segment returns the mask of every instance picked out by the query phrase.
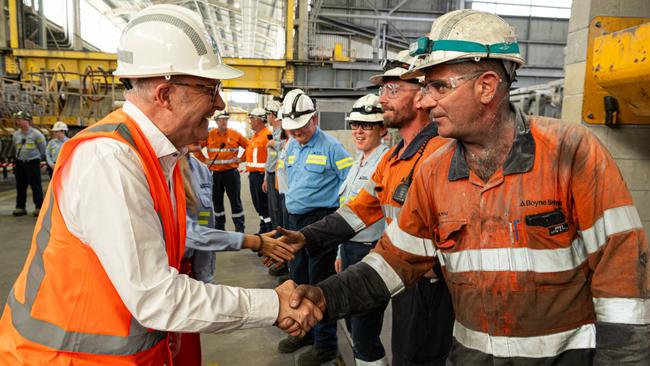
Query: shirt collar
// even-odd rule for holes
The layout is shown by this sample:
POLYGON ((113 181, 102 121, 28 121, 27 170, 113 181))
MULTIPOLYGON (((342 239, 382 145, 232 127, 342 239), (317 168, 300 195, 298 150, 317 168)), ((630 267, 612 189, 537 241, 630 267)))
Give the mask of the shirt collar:
POLYGON ((322 130, 318 127, 317 126, 316 130, 310 139, 303 147, 313 147, 315 144, 318 138, 321 131, 322 130))
POLYGON ((137 123, 145 137, 146 137, 152 147, 158 158, 175 154, 182 154, 147 116, 135 105, 127 101, 122 107, 123 111, 137 123))
MULTIPOLYGON (((400 160, 407 160, 411 158, 419 149, 421 144, 428 139, 437 136, 437 125, 434 123, 430 123, 422 129, 416 136, 412 142, 407 146, 405 150, 400 157, 400 160)), ((390 160, 394 158, 402 148, 404 145, 404 140, 402 139, 394 150, 388 160, 390 160)))
MULTIPOLYGON (((515 113, 516 131, 512 147, 503 165, 503 176, 507 175, 527 172, 531 170, 533 166, 535 155, 535 142, 531 132, 528 118, 521 109, 511 104, 510 107, 515 113)), ((456 140, 456 147, 451 162, 448 174, 448 180, 453 181, 469 177, 469 170, 465 158, 463 145, 456 140)))

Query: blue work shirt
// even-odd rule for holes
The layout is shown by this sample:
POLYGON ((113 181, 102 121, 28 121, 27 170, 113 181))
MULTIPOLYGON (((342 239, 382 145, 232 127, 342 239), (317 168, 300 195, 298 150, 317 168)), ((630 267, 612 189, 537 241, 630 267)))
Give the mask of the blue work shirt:
POLYGON ((46 150, 46 159, 47 163, 50 168, 54 169, 55 164, 57 161, 58 156, 63 143, 69 139, 67 136, 64 136, 62 141, 56 138, 51 139, 48 143, 46 150))
POLYGON ((13 138, 13 142, 17 156, 15 157, 19 160, 24 161, 36 160, 37 159, 41 160, 45 157, 46 149, 46 140, 43 134, 35 128, 30 127, 27 133, 23 133, 23 131, 19 129, 14 132, 13 138))
POLYGON ((289 214, 305 214, 315 209, 322 208, 334 208, 338 207, 340 185, 345 179, 353 163, 353 160, 339 141, 317 128, 314 134, 308 142, 302 146, 294 138, 288 142, 287 149, 286 164, 288 175, 288 190, 286 194, 286 206, 289 214))
POLYGON ((207 166, 193 156, 188 156, 188 161, 191 172, 191 185, 198 199, 199 205, 198 212, 193 212, 188 209, 186 213, 186 242, 184 258, 192 258, 192 265, 196 279, 209 283, 214 281, 214 251, 221 251, 240 250, 243 243, 244 235, 240 233, 230 232, 214 229, 214 216, 212 198, 212 192, 213 182, 211 173, 207 166))

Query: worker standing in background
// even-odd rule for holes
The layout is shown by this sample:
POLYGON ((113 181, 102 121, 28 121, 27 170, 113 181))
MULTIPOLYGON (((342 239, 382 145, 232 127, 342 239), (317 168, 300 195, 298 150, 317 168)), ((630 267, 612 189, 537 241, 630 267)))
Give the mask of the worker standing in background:
POLYGON ((68 140, 67 134, 68 130, 67 125, 63 122, 57 121, 51 129, 53 133, 53 138, 48 142, 46 150, 46 161, 48 165, 47 169, 49 175, 51 179, 53 171, 58 157, 59 152, 64 142, 68 140))
POLYGON ((273 100, 267 104, 265 109, 266 113, 266 118, 272 129, 272 139, 267 141, 267 159, 265 165, 265 176, 264 183, 262 187, 268 198, 268 209, 271 220, 271 227, 274 228, 280 224, 282 212, 280 206, 280 199, 275 180, 279 152, 283 147, 286 142, 286 137, 283 132, 281 125, 282 120, 278 116, 281 105, 280 101, 273 100))
MULTIPOLYGON (((187 145, 188 153, 179 163, 182 174, 187 205, 186 214, 186 245, 181 265, 180 272, 205 283, 214 283, 215 255, 217 251, 237 251, 243 249, 250 249, 262 255, 274 255, 269 249, 270 241, 265 241, 255 235, 231 232, 214 229, 214 214, 212 206, 212 177, 209 169, 195 157, 192 153, 200 152, 201 148, 199 143, 187 145)), ((179 352, 174 358, 174 364, 186 366, 201 366, 201 356, 200 335, 196 333, 182 333, 179 352)), ((289 245, 285 245, 282 257, 274 257, 278 260, 289 260, 293 258, 293 254, 289 245)))
MULTIPOLYGON (((388 147, 382 143, 382 138, 387 134, 387 130, 383 123, 383 110, 377 95, 369 94, 358 99, 353 105, 352 111, 346 119, 354 140, 359 156, 354 162, 346 179, 340 189, 340 202, 341 206, 355 199, 369 181, 383 155, 388 151, 388 147)), ((357 365, 389 365, 380 337, 383 321, 385 306, 380 306, 372 310, 346 317, 346 324, 352 338, 352 343, 355 360, 357 365)), ((385 220, 380 219, 340 245, 339 250, 341 257, 343 270, 349 266, 358 262, 370 252, 384 231, 385 220)))
POLYGON ((32 117, 30 113, 26 111, 18 111, 12 115, 18 128, 13 135, 13 142, 15 153, 15 161, 14 172, 16 180, 16 187, 17 191, 16 202, 16 207, 12 214, 15 216, 23 216, 27 214, 26 208, 27 186, 31 187, 35 209, 33 215, 38 217, 43 201, 43 191, 41 181, 41 177, 40 162, 45 158, 46 148, 46 140, 43 134, 35 128, 31 127, 32 117))
POLYGON ((264 233, 272 230, 272 226, 268 208, 268 199, 267 194, 263 189, 265 174, 265 168, 267 157, 267 143, 272 140, 272 134, 270 130, 266 128, 266 111, 261 108, 254 108, 249 115, 250 124, 253 135, 250 141, 250 144, 246 151, 246 168, 249 173, 249 186, 252 199, 255 208, 260 218, 260 226, 259 233, 264 233))
POLYGON ((308 305, 297 312, 289 307, 288 299, 293 283, 289 281, 275 289, 247 289, 203 283, 179 273, 186 237, 186 200, 178 162, 186 151, 186 145, 208 138, 208 118, 225 105, 220 93, 221 80, 240 77, 243 73, 222 63, 198 14, 186 8, 168 4, 146 7, 125 26, 118 44, 118 66, 114 73, 126 86, 124 106, 81 132, 63 145, 43 207, 36 224, 30 250, 24 266, 9 294, 0 322, 0 359, 3 365, 114 365, 149 366, 172 365, 171 356, 178 349, 169 332, 212 333, 277 324, 293 335, 299 336, 322 316, 316 307, 308 305), (297 328, 282 327, 288 319, 296 320, 297 328))
MULTIPOLYGON (((400 78, 415 60, 402 50, 395 59, 384 61, 383 73, 370 78, 371 84, 380 85, 379 100, 382 106, 384 123, 389 128, 396 128, 402 140, 387 153, 379 163, 371 179, 354 200, 350 201, 333 214, 297 232, 281 232, 298 248, 305 246, 310 253, 316 254, 351 238, 358 232, 382 219, 389 225, 398 217, 410 186, 422 163, 448 141, 437 136, 437 129, 427 110, 421 104, 420 80, 414 77, 406 80, 400 78)), ((392 320, 391 345, 393 366, 413 366, 417 365, 444 366, 451 348, 454 314, 449 289, 445 283, 437 280, 435 273, 441 274, 439 265, 428 269, 428 273, 413 286, 405 289, 392 298, 392 320)), ((373 260, 377 256, 371 253, 362 262, 381 266, 381 261, 373 260)))
MULTIPOLYGON (((267 193, 269 212, 271 219, 272 228, 279 226, 284 227, 288 217, 284 201, 284 193, 286 193, 286 187, 287 181, 286 172, 283 168, 285 163, 280 157, 285 149, 287 138, 286 133, 281 127, 282 120, 279 114, 282 106, 280 101, 274 100, 267 104, 266 109, 267 120, 273 128, 273 139, 267 142, 267 161, 265 167, 265 177, 263 189, 267 193)), ((284 276, 288 275, 288 270, 287 263, 283 262, 269 268, 268 273, 273 276, 284 276)))
POLYGON ((226 215, 224 204, 224 192, 228 197, 231 208, 231 216, 236 232, 244 233, 245 227, 245 220, 241 197, 241 180, 238 167, 241 160, 238 156, 239 148, 247 148, 250 142, 237 131, 228 127, 229 114, 225 111, 215 113, 217 128, 210 130, 207 140, 204 144, 207 148, 208 158, 204 159, 203 154, 195 155, 204 162, 213 173, 214 186, 212 199, 214 204, 215 214, 215 229, 225 230, 226 215))
POLYGON ((447 13, 435 20, 428 36, 419 39, 413 51, 425 60, 403 77, 425 75, 422 103, 435 119, 439 134, 453 139, 424 162, 416 176, 398 220, 391 223, 373 253, 375 266, 365 261, 312 288, 297 288, 294 300, 303 295, 327 308, 328 314, 338 317, 381 303, 421 277, 436 260, 440 262, 453 299, 456 316, 453 347, 448 360, 454 365, 650 365, 650 249, 640 217, 615 161, 598 139, 584 125, 545 117, 527 116, 510 102, 509 90, 523 61, 513 27, 495 14, 469 9, 447 13))
MULTIPOLYGON (((339 141, 322 131, 318 126, 318 116, 314 101, 300 89, 295 89, 287 93, 282 104, 282 126, 292 138, 287 145, 286 167, 289 180, 286 202, 290 229, 297 230, 335 211, 339 205, 339 189, 353 164, 353 160, 339 141)), ((315 345, 298 357, 298 366, 318 365, 333 360, 338 356, 338 348, 335 323, 317 325, 314 330, 304 337, 300 338, 290 336, 279 343, 278 348, 279 353, 291 353, 306 345, 315 345)), ((289 262, 290 277, 298 284, 316 283, 334 274, 334 262, 336 255, 336 246, 315 256, 303 249, 295 253, 295 259, 289 262)))

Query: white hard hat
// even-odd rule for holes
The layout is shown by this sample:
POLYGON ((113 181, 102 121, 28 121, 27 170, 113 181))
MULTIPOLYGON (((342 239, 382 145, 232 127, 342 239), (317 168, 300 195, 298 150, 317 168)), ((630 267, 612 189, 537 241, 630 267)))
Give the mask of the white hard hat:
POLYGON ((61 121, 56 121, 58 122, 55 122, 51 130, 54 131, 68 131, 68 127, 65 123, 61 121))
POLYGON ((410 71, 402 75, 402 79, 422 75, 423 69, 440 64, 470 59, 476 61, 484 58, 495 59, 512 62, 516 67, 520 67, 524 64, 524 60, 521 56, 514 29, 500 17, 494 14, 482 11, 466 9, 446 13, 434 21, 428 37, 422 37, 410 46, 410 52, 412 56, 426 55, 420 65, 416 66, 410 71))
POLYGON ((249 113, 249 117, 254 117, 266 120, 266 110, 262 108, 258 107, 256 107, 249 113))
POLYGON ((265 108, 267 113, 273 113, 277 116, 282 106, 282 105, 279 101, 275 100, 271 100, 266 106, 266 108, 265 108))
POLYGON ((180 6, 164 4, 147 7, 139 12, 126 26, 121 35, 118 46, 118 66, 112 75, 122 78, 140 78, 177 75, 191 75, 204 78, 225 80, 240 77, 244 73, 224 64, 217 52, 213 49, 211 39, 199 14, 180 6))
POLYGON ((308 122, 316 112, 314 101, 300 89, 294 89, 287 93, 282 103, 282 107, 281 111, 282 115, 282 128, 286 130, 291 130, 298 129, 306 125, 308 122))
MULTIPOLYGON (((403 50, 398 53, 395 59, 387 59, 382 62, 383 74, 374 75, 368 80, 375 85, 382 85, 386 78, 400 78, 403 74, 407 72, 409 68, 414 67, 413 64, 418 65, 416 64, 420 61, 409 55, 409 50, 403 50)), ((423 81, 423 77, 416 80, 419 82, 423 81)), ((415 77, 410 78, 415 80, 415 77)))
POLYGON ((383 109, 378 96, 374 94, 368 94, 358 99, 353 105, 352 111, 345 121, 368 122, 379 122, 383 123, 383 109))
POLYGON ((229 118, 229 114, 227 111, 223 110, 224 111, 215 111, 215 113, 213 115, 213 119, 225 118, 227 119, 229 118))

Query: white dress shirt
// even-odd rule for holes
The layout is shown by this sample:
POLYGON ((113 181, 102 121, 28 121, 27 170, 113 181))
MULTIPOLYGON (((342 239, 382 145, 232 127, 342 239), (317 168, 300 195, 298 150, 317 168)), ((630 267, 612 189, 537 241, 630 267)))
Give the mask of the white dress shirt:
MULTIPOLYGON (((213 332, 273 325, 277 318, 279 309, 278 297, 273 289, 248 289, 203 283, 192 279, 169 266, 164 243, 162 226, 154 210, 153 202, 141 162, 134 151, 126 144, 110 138, 97 138, 79 144, 61 172, 61 186, 58 192, 58 204, 69 231, 92 248, 122 300, 131 313, 143 326, 157 330, 191 332, 213 332)), ((138 125, 154 150, 169 182, 174 167, 181 154, 167 138, 134 104, 126 102, 123 109, 138 125)))

